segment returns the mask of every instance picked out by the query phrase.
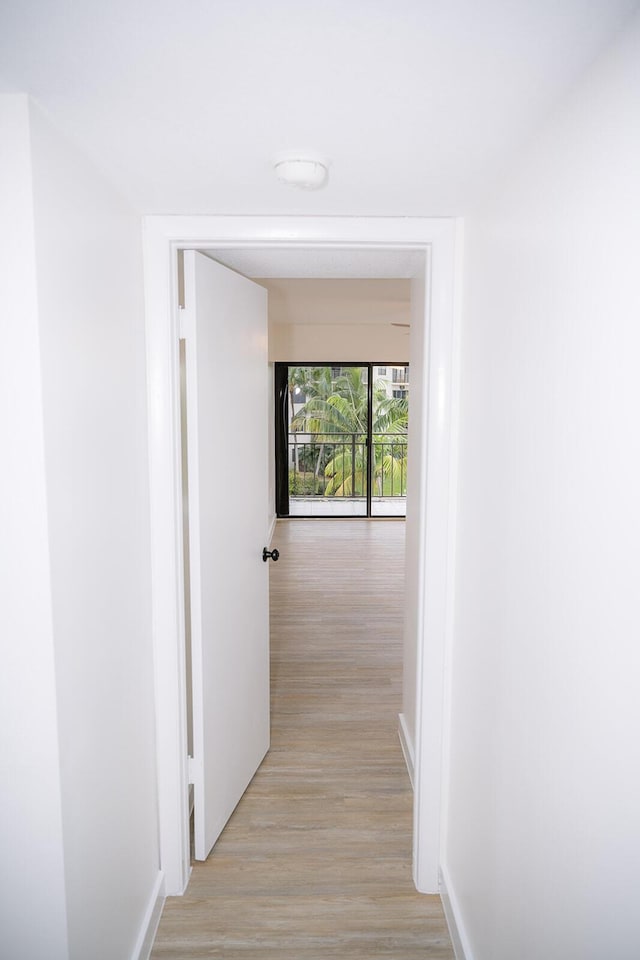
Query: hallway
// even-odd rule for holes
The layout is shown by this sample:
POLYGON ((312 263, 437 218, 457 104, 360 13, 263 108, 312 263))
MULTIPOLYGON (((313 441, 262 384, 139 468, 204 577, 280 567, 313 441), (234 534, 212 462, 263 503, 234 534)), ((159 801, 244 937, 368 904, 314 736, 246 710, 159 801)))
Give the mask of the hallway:
POLYGON ((282 960, 326 960, 332 958, 415 960, 452 960, 453 955, 439 899, 416 894, 411 878, 411 790, 397 734, 398 714, 401 706, 404 522, 391 521, 313 521, 279 521, 273 543, 280 551, 280 562, 270 565, 271 604, 272 742, 270 751, 206 863, 195 863, 187 894, 167 901, 152 955, 153 960, 193 960, 203 958, 282 960))

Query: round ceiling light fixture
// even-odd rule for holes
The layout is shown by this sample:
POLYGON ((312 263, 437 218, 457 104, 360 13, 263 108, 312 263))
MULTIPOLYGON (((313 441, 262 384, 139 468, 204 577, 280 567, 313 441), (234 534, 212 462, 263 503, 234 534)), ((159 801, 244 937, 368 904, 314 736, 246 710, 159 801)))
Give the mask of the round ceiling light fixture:
POLYGON ((314 190, 322 188, 327 183, 329 163, 326 159, 304 152, 286 154, 280 155, 274 159, 273 165, 278 179, 292 186, 308 190, 314 190))

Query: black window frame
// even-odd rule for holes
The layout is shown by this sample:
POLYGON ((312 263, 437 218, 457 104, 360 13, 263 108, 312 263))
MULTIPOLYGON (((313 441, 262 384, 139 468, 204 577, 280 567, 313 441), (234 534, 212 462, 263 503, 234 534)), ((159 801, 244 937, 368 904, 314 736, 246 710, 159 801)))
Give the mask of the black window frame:
MULTIPOLYGON (((401 366, 407 369, 407 384, 409 363, 399 364, 372 362, 367 361, 363 362, 347 361, 338 363, 334 361, 287 361, 275 361, 274 368, 275 425, 275 462, 276 514, 279 519, 312 519, 312 514, 291 516, 289 510, 289 472, 288 449, 289 425, 288 371, 290 367, 327 367, 332 371, 340 371, 346 368, 364 368, 368 370, 367 448, 367 477, 366 514, 362 516, 325 517, 328 519, 372 519, 372 497, 373 474, 372 467, 373 445, 372 427, 373 411, 373 368, 401 366)), ((376 518, 403 519, 388 515, 380 515, 376 514, 376 518)))

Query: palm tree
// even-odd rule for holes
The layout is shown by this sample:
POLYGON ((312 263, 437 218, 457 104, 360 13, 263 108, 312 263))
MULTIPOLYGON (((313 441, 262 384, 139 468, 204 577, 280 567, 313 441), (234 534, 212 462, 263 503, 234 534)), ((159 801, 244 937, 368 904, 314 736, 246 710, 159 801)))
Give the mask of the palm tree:
MULTIPOLYGON (((318 477, 326 447, 328 460, 324 465, 325 486, 324 494, 328 496, 364 496, 366 492, 366 448, 368 409, 368 387, 360 367, 343 368, 335 379, 331 378, 330 368, 306 368, 321 372, 304 388, 308 398, 304 405, 292 419, 292 431, 312 434, 319 447, 315 473, 318 477)), ((406 398, 388 398, 384 381, 377 381, 373 387, 372 435, 374 458, 373 479, 378 495, 404 493, 406 482, 406 469, 408 402, 406 398), (381 438, 393 434, 393 440, 381 438)))
MULTIPOLYGON (((295 367, 291 367, 288 373, 288 392, 290 408, 290 418, 292 422, 295 415, 295 396, 303 391, 307 380, 307 368, 295 367)), ((295 473, 298 474, 299 470, 299 458, 296 435, 294 433, 294 465, 295 473)))
MULTIPOLYGON (((295 459, 296 473, 300 471, 297 454, 297 434, 303 431, 304 427, 300 426, 300 415, 312 402, 326 400, 331 394, 333 387, 333 382, 330 368, 326 367, 314 366, 310 367, 290 367, 288 376, 291 411, 291 429, 293 433, 293 440, 296 451, 295 459), (295 414, 294 397, 295 393, 302 393, 305 398, 305 404, 299 414, 295 414)), ((318 480, 324 455, 324 444, 321 443, 317 456, 314 460, 314 489, 318 480)))

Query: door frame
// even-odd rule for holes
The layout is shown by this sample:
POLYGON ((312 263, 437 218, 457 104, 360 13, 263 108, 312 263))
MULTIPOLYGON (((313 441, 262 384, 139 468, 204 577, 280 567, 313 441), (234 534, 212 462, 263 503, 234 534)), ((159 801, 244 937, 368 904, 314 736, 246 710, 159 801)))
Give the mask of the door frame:
POLYGON ((348 252, 355 249, 416 250, 424 253, 425 275, 412 281, 412 293, 426 292, 420 316, 414 313, 409 359, 416 381, 424 371, 426 386, 413 401, 409 439, 414 470, 410 488, 411 515, 408 520, 406 620, 416 643, 415 744, 403 744, 413 762, 414 805, 413 874, 417 890, 430 894, 439 892, 439 869, 446 828, 446 802, 455 515, 459 283, 462 232, 460 221, 442 218, 397 218, 150 216, 143 219, 150 489, 152 626, 155 681, 159 835, 161 866, 167 895, 179 895, 185 891, 190 876, 189 817, 183 586, 182 493, 180 450, 179 305, 178 250, 183 249, 325 249, 348 252))

